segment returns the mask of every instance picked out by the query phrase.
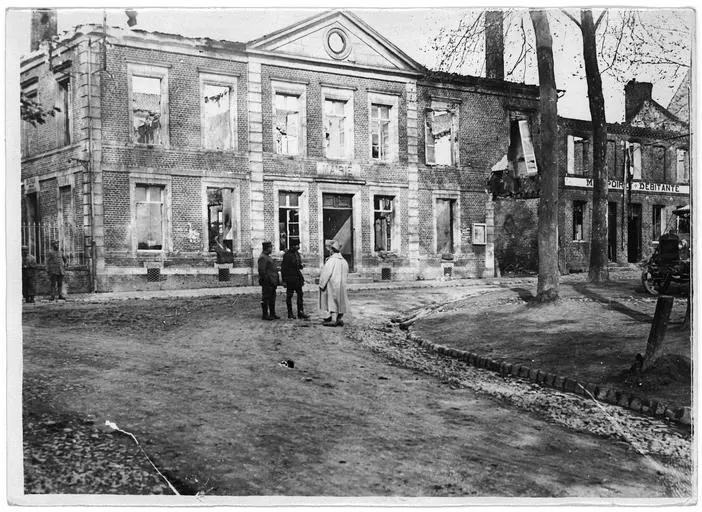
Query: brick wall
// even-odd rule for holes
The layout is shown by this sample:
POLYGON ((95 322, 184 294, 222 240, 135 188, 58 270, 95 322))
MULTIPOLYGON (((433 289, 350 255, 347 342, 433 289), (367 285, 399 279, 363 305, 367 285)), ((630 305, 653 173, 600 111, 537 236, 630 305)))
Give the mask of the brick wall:
POLYGON ((208 235, 202 232, 202 207, 201 182, 200 178, 195 178, 179 176, 174 176, 172 182, 172 226, 173 248, 175 252, 201 252, 203 248, 203 238, 208 235))
POLYGON ((103 172, 104 188, 104 213, 106 221, 105 226, 105 245, 107 251, 131 251, 131 232, 129 228, 131 223, 129 179, 126 173, 103 172))

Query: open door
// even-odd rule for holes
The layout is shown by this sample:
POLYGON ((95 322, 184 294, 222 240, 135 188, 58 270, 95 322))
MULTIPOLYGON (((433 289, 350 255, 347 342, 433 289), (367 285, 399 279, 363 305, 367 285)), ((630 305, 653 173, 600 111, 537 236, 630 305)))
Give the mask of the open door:
MULTIPOLYGON (((337 240, 341 246, 341 253, 344 257, 349 265, 349 270, 354 271, 353 242, 353 222, 352 195, 334 194, 323 194, 323 234, 324 240, 337 240)), ((325 259, 330 255, 325 246, 324 253, 325 259)))

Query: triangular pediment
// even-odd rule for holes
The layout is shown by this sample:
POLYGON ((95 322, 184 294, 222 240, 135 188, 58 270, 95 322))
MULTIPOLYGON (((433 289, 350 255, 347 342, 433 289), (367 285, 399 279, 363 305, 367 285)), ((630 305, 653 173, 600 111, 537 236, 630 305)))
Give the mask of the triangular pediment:
POLYGON ((345 11, 330 11, 313 17, 248 43, 246 49, 330 63, 350 64, 377 69, 417 72, 421 71, 421 66, 355 15, 345 11))
POLYGON ((637 113, 629 122, 633 126, 650 129, 680 132, 687 132, 688 126, 673 115, 666 109, 661 106, 653 100, 645 101, 637 113))

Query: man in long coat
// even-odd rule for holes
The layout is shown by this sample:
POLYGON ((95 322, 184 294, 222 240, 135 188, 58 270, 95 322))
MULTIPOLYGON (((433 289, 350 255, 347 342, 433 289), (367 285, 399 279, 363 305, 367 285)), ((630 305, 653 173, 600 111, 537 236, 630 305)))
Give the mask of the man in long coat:
POLYGON ((259 284, 262 286, 262 298, 261 303, 263 320, 273 320, 281 318, 276 315, 275 307, 276 295, 276 288, 279 283, 278 271, 273 260, 270 255, 272 251, 272 242, 263 242, 262 247, 262 252, 258 259, 259 284))
POLYGON ((330 248, 332 253, 322 268, 319 279, 320 297, 319 306, 321 310, 330 312, 330 316, 322 323, 326 326, 344 326, 342 318, 348 309, 347 280, 349 267, 347 262, 340 253, 340 245, 338 241, 334 240, 330 248))
POLYGON ((35 271, 37 264, 36 259, 29 252, 29 247, 25 245, 21 247, 22 259, 22 284, 23 296, 27 303, 35 303, 35 286, 34 282, 35 278, 35 271))

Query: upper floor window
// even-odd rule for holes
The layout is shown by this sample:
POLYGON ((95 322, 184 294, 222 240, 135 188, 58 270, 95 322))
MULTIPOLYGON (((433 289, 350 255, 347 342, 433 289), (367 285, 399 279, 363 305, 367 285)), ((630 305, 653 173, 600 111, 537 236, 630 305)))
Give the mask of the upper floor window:
POLYGON ((511 121, 510 134, 510 145, 508 151, 508 159, 513 169, 516 176, 523 176, 534 175, 538 173, 535 153, 530 130, 529 121, 525 119, 520 119, 511 121))
POLYGON ((301 131, 301 126, 300 97, 296 95, 277 93, 275 96, 275 129, 276 152, 280 154, 291 155, 297 155, 300 153, 301 131))
POLYGON ((354 123, 353 110, 353 90, 323 89, 323 108, 324 152, 325 158, 336 159, 352 159, 354 155, 353 138, 354 123))
POLYGON ((398 134, 398 122, 399 96, 389 94, 373 93, 369 93, 370 121, 370 151, 372 160, 389 162, 398 160, 399 147, 398 134))
POLYGON ((220 150, 236 149, 237 145, 236 134, 236 78, 223 77, 201 73, 200 77, 201 97, 201 108, 202 146, 207 149, 220 150))
POLYGON ((70 82, 69 78, 63 78, 57 81, 56 88, 56 102, 55 115, 57 134, 57 147, 62 147, 71 144, 71 105, 70 82))
POLYGON ((629 163, 629 172, 632 179, 637 180, 642 180, 642 151, 641 144, 637 142, 627 142, 627 155, 629 163))
POLYGON ((425 129, 425 159, 427 164, 446 165, 452 166, 458 164, 458 106, 444 102, 432 101, 432 106, 426 110, 425 129))
POLYGON ((689 183, 689 160, 688 151, 684 149, 676 149, 676 178, 677 183, 685 184, 689 183))
POLYGON ((567 173, 572 175, 581 176, 585 175, 587 145, 587 141, 580 137, 568 135, 567 140, 567 173))
POLYGON ((130 114, 132 131, 131 136, 132 142, 139 144, 168 146, 168 82, 166 69, 148 65, 130 64, 129 71, 130 114))

